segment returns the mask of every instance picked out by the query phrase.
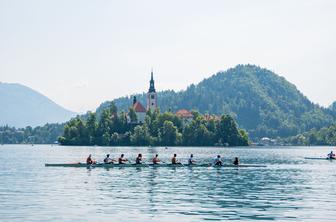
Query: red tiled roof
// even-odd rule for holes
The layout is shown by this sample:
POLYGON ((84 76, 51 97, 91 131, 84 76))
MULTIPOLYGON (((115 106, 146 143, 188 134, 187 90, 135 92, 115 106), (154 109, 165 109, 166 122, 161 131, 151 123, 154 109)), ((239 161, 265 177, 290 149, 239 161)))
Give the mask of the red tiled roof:
POLYGON ((133 106, 133 107, 136 113, 137 112, 143 112, 141 113, 146 112, 146 110, 140 102, 136 102, 133 106))
POLYGON ((219 121, 220 120, 220 116, 206 114, 205 113, 204 118, 207 122, 208 121, 212 120, 219 121))
POLYGON ((179 110, 176 112, 176 114, 177 116, 181 118, 192 118, 193 116, 193 115, 190 111, 183 109, 179 110))

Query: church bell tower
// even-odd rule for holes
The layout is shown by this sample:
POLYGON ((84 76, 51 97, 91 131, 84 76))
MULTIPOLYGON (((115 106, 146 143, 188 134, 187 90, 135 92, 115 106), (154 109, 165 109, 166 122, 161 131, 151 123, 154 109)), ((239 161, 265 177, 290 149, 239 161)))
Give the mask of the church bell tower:
POLYGON ((147 94, 147 110, 154 111, 157 107, 157 94, 155 89, 153 75, 153 71, 151 71, 151 77, 149 90, 147 94))

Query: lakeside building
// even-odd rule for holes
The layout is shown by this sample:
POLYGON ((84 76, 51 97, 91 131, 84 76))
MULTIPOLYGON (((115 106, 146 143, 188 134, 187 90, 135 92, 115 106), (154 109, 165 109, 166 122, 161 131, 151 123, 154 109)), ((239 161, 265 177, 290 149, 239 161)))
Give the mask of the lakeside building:
MULTIPOLYGON (((178 110, 175 114, 176 115, 180 118, 181 118, 184 124, 188 124, 189 123, 193 120, 194 116, 192 112, 188 110, 184 109, 180 109, 182 110, 178 110)), ((219 121, 221 117, 216 115, 204 114, 203 117, 205 121, 210 121, 212 120, 219 121)))
POLYGON ((192 121, 193 117, 193 116, 192 112, 185 109, 180 109, 182 110, 178 110, 175 114, 177 116, 182 119, 182 120, 184 124, 189 123, 192 121))
POLYGON ((216 121, 220 121, 221 117, 216 115, 205 114, 204 117, 205 120, 208 121, 215 120, 216 121))
POLYGON ((261 138, 259 143, 264 146, 272 146, 277 145, 277 141, 276 139, 272 139, 267 137, 262 137, 264 138, 261 138))

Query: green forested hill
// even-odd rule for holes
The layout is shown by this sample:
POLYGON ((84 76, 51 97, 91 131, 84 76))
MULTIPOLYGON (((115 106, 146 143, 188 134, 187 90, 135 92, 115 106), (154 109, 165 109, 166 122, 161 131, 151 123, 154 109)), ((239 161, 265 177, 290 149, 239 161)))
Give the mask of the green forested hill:
MULTIPOLYGON (((239 65, 234 68, 228 70, 224 72, 219 72, 211 77, 203 80, 198 85, 191 85, 185 90, 179 92, 169 91, 158 92, 158 103, 161 111, 184 109, 195 109, 202 113, 221 114, 225 113, 230 114, 235 117, 241 127, 246 129, 252 138, 265 136, 274 137, 280 136, 285 137, 307 131, 313 128, 319 129, 319 128, 331 125, 335 118, 335 112, 330 109, 323 108, 309 101, 294 85, 290 83, 284 78, 277 75, 271 71, 252 65, 239 65)), ((120 110, 127 110, 133 101, 129 96, 113 100, 120 110)), ((105 101, 97 110, 98 115, 110 103, 105 101)), ((145 93, 137 95, 138 100, 145 104, 145 93)))
POLYGON ((334 124, 328 127, 324 127, 318 130, 314 129, 311 130, 307 132, 283 139, 283 143, 287 144, 305 146, 309 145, 328 146, 335 146, 336 144, 336 124, 334 124))
POLYGON ((329 109, 336 113, 336 101, 334 102, 330 105, 329 109))

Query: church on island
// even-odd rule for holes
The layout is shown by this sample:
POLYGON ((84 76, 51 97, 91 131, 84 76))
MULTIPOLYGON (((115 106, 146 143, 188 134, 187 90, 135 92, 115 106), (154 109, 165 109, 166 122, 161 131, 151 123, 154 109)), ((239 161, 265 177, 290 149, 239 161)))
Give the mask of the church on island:
MULTIPOLYGON (((136 96, 133 97, 133 103, 132 108, 134 109, 137 119, 136 117, 136 122, 132 122, 130 116, 128 116, 128 119, 130 123, 136 124, 140 124, 144 123, 147 111, 152 111, 156 110, 158 106, 157 95, 155 87, 153 75, 153 71, 151 71, 151 76, 149 89, 147 93, 147 101, 146 108, 138 101, 137 100, 136 96)), ((185 109, 181 109, 176 112, 175 115, 182 119, 183 123, 189 123, 193 119, 193 115, 191 111, 185 109)))
POLYGON ((147 110, 148 111, 153 111, 157 109, 157 94, 155 88, 154 80, 153 75, 153 71, 151 71, 150 87, 147 93, 147 105, 145 110, 144 106, 138 101, 134 95, 133 102, 133 108, 135 112, 137 117, 137 122, 134 124, 141 124, 144 122, 147 110))

